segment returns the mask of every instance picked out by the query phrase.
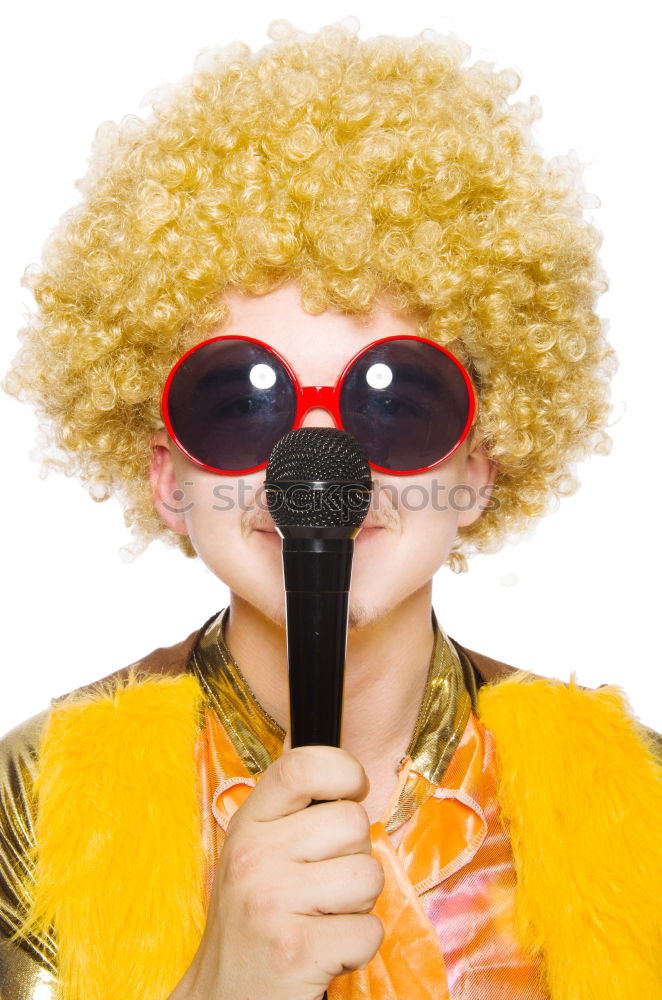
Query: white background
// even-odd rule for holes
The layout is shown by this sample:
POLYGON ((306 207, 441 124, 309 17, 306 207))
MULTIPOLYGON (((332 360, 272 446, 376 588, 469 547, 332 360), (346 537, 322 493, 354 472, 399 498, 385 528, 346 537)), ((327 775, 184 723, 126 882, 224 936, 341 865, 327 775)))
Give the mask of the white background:
MULTIPOLYGON (((239 38, 257 48, 266 42, 267 23, 282 17, 309 31, 353 13, 360 19, 362 37, 378 33, 415 34, 427 27, 454 32, 472 46, 472 57, 519 69, 524 81, 514 100, 538 94, 544 110, 537 137, 547 156, 577 150, 588 189, 602 200, 589 214, 605 237, 601 256, 612 285, 599 304, 622 363, 614 384, 614 448, 610 458, 594 458, 581 469, 582 489, 539 525, 532 538, 492 556, 475 558, 463 578, 442 570, 435 582, 435 608, 447 632, 465 645, 534 672, 594 686, 606 682, 623 686, 639 719, 662 732, 662 712, 658 629, 659 513, 660 284, 659 83, 657 38, 651 7, 638 0, 621 13, 615 5, 560 0, 544 6, 518 0, 426 2, 387 5, 355 0, 350 9, 322 0, 316 3, 263 0, 227 5, 199 0, 119 0, 103 5, 85 0, 12 4, 13 25, 3 21, 3 114, 0 366, 4 372, 17 347, 15 336, 30 301, 19 283, 24 267, 38 260, 44 240, 60 215, 78 199, 72 182, 84 173, 90 143, 99 122, 142 111, 139 102, 153 88, 188 73, 197 50, 239 38)), ((76 481, 53 475, 42 481, 29 457, 35 426, 31 410, 0 394, 3 441, 3 620, 0 686, 0 732, 46 706, 50 697, 107 674, 156 647, 179 641, 228 601, 225 589, 203 566, 156 542, 135 563, 123 563, 118 551, 130 539, 117 504, 94 504, 76 481)))

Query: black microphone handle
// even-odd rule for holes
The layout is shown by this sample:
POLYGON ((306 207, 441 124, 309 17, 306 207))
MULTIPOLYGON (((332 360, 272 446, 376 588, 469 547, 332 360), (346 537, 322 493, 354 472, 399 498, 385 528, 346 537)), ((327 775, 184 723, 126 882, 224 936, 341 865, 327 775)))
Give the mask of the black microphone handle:
POLYGON ((320 537, 319 529, 310 537, 284 537, 283 542, 283 559, 286 599, 287 645, 289 676, 291 747, 306 745, 341 746, 342 707, 349 593, 354 542, 352 538, 342 537, 336 538, 320 537))
MULTIPOLYGON (((290 706, 291 746, 316 745, 341 746, 342 710, 349 593, 354 540, 346 537, 332 539, 319 537, 283 538, 283 560, 286 596, 286 616, 290 706)), ((322 1000, 329 1000, 326 991, 322 1000)))
POLYGON ((339 747, 341 743, 342 706, 348 591, 324 592, 319 593, 291 591, 286 594, 288 620, 306 622, 306 628, 295 629, 292 643, 288 640, 291 737, 292 747, 307 745, 322 745, 339 747))

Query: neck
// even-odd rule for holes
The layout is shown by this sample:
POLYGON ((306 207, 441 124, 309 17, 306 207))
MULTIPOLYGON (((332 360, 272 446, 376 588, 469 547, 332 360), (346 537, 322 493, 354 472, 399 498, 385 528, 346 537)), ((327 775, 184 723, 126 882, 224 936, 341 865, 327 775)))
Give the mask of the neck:
MULTIPOLYGON (((385 614, 348 630, 343 707, 342 746, 365 765, 388 758, 394 767, 406 751, 416 722, 426 684, 434 637, 431 621, 431 581, 385 614)), ((285 629, 233 592, 226 627, 226 640, 233 657, 261 705, 285 731, 289 731, 289 687, 285 629)))

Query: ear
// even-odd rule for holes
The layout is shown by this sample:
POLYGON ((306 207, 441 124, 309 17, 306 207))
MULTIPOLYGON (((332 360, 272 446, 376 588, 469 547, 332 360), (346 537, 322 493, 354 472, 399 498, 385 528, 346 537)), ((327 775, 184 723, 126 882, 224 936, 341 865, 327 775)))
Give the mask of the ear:
POLYGON ((150 480, 155 509, 167 526, 179 534, 189 535, 184 514, 188 508, 184 493, 179 484, 170 448, 170 438, 165 430, 159 430, 152 436, 152 456, 150 466, 150 480))
POLYGON ((489 502, 498 471, 496 462, 489 458, 486 452, 481 438, 475 435, 472 439, 467 455, 464 481, 470 488, 475 501, 468 509, 459 511, 458 518, 458 527, 467 527, 476 521, 489 502))

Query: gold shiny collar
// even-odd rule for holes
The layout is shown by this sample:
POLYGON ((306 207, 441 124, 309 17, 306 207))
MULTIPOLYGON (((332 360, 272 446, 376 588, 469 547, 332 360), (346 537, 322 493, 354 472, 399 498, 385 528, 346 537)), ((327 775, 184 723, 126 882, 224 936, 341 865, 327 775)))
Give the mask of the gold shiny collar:
MULTIPOLYGON (((240 757, 251 775, 263 772, 282 752, 285 733, 279 725, 261 706, 235 662, 225 641, 225 625, 229 608, 220 612, 208 625, 197 642, 188 665, 201 684, 210 705, 217 714, 240 757)), ((439 785, 464 731, 470 712, 476 705, 476 687, 472 671, 462 661, 432 612, 432 622, 435 634, 426 687, 413 733, 405 755, 412 758, 412 769, 434 785, 439 785)))

